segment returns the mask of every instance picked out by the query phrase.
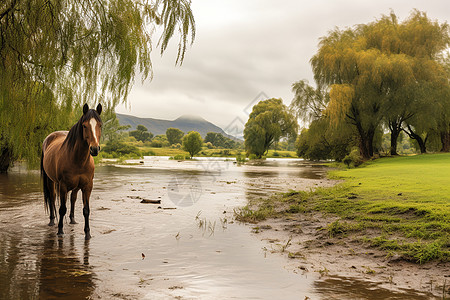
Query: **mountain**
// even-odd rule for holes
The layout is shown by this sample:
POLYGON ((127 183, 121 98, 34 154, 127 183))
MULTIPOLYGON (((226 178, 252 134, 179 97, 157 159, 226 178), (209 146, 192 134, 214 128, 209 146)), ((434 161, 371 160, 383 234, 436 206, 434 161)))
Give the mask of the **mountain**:
POLYGON ((157 135, 165 134, 167 129, 171 127, 179 129, 185 133, 187 133, 190 131, 196 131, 200 133, 203 138, 205 137, 208 132, 213 132, 220 133, 225 136, 230 138, 235 139, 235 138, 226 134, 221 128, 206 120, 200 117, 196 116, 188 115, 184 115, 172 121, 168 120, 164 120, 151 118, 141 118, 129 115, 122 114, 116 113, 117 117, 121 125, 130 125, 132 130, 136 129, 137 125, 141 125, 145 126, 148 130, 156 136, 157 135))

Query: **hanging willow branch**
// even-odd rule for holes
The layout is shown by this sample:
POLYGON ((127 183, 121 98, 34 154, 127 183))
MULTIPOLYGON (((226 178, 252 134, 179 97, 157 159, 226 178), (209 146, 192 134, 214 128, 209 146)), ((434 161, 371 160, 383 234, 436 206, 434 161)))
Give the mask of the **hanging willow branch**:
POLYGON ((195 39, 195 23, 189 0, 1 0, 0 5, 0 152, 13 148, 13 156, 36 156, 39 142, 43 134, 48 133, 52 126, 64 123, 72 117, 73 108, 82 102, 102 102, 109 107, 115 107, 118 103, 126 101, 127 97, 135 78, 136 72, 140 73, 142 80, 152 77, 153 72, 151 60, 152 42, 155 32, 162 32, 160 39, 161 53, 165 52, 176 31, 180 34, 176 64, 182 64, 188 45, 195 39))

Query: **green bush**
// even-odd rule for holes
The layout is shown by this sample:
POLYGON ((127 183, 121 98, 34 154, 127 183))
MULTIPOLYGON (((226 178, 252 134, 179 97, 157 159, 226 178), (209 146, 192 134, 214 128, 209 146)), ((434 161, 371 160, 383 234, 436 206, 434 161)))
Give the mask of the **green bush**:
POLYGON ((352 165, 355 167, 356 167, 362 164, 363 162, 360 152, 358 148, 353 148, 351 152, 347 156, 346 155, 342 161, 349 167, 352 165))
POLYGON ((173 144, 169 147, 171 148, 176 149, 181 149, 181 147, 182 147, 180 143, 176 143, 178 144, 173 144))
POLYGON ((158 140, 152 140, 151 145, 151 147, 160 148, 164 145, 163 144, 162 141, 158 140))
POLYGON ((125 156, 135 156, 139 157, 141 156, 141 152, 140 151, 136 146, 130 145, 120 141, 108 141, 106 145, 102 148, 102 151, 109 154, 114 157, 125 156))
POLYGON ((243 163, 247 161, 246 157, 244 156, 246 155, 241 155, 240 153, 236 155, 236 161, 239 163, 243 163))
POLYGON ((249 155, 249 160, 254 160, 258 158, 257 155, 252 153, 252 154, 249 155))

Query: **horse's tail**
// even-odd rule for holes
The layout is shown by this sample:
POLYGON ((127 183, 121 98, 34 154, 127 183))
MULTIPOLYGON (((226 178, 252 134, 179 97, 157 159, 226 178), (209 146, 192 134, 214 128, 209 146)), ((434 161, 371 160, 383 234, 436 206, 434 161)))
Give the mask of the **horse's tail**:
POLYGON ((50 193, 49 186, 48 184, 50 179, 46 173, 44 169, 43 163, 44 157, 44 151, 42 151, 41 160, 40 170, 41 172, 41 177, 43 180, 44 203, 45 209, 48 213, 49 209, 49 207, 52 209, 54 209, 50 203, 50 193))

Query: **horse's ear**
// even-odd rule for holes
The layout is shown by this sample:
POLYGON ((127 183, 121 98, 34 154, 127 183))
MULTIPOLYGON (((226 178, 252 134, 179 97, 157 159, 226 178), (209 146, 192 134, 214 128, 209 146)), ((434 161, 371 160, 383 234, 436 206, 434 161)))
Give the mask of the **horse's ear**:
POLYGON ((89 108, 88 104, 84 104, 83 109, 83 114, 86 114, 88 112, 89 108))
POLYGON ((96 110, 99 115, 101 114, 102 110, 102 105, 99 103, 97 106, 96 110))

